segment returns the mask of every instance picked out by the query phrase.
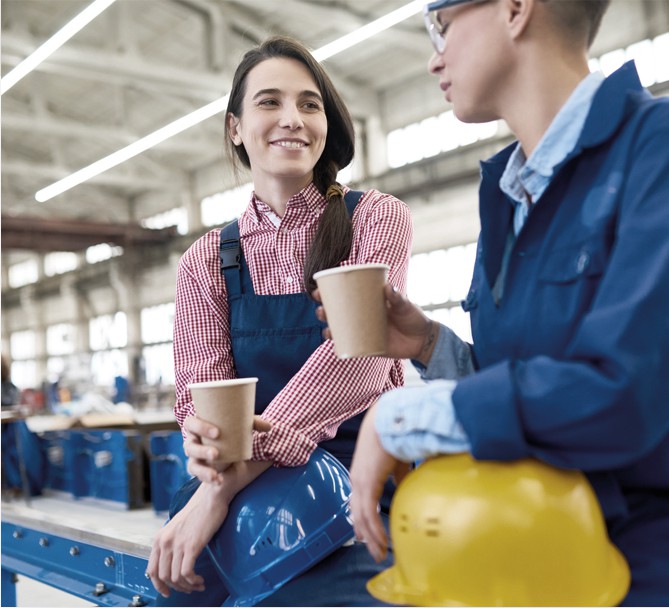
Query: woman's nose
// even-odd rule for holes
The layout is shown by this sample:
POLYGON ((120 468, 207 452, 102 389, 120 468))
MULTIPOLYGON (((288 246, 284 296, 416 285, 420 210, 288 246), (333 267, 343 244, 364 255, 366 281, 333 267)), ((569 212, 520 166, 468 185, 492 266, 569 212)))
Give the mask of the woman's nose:
POLYGON ((435 51, 430 58, 428 62, 427 69, 430 74, 437 74, 443 67, 443 56, 435 51))
POLYGON ((300 128, 303 124, 302 118, 298 108, 287 103, 283 108, 280 119, 280 126, 292 129, 300 128))

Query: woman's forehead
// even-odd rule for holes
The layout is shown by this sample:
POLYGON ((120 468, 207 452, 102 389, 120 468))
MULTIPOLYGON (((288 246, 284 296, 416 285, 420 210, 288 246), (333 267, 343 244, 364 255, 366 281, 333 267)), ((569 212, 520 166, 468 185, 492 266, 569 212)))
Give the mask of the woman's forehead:
POLYGON ((249 93, 251 88, 276 88, 283 89, 287 87, 294 88, 307 88, 317 92, 321 92, 308 67, 298 60, 286 57, 273 57, 264 60, 255 66, 249 73, 247 79, 249 93))

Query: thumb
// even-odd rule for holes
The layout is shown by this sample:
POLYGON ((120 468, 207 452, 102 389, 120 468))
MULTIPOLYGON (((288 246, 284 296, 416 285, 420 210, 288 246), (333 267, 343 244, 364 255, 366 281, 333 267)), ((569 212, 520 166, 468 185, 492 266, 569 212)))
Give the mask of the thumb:
POLYGON ((261 416, 255 415, 253 425, 253 429, 258 432, 266 432, 270 431, 272 427, 272 423, 262 418, 261 416))

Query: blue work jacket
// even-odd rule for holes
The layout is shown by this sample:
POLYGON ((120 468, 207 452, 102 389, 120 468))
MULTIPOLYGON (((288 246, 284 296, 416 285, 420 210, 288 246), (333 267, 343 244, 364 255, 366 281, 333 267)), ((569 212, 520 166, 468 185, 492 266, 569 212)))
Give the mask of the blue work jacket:
POLYGON ((605 80, 598 91, 577 144, 556 172, 547 190, 531 210, 510 251, 502 298, 495 299, 492 288, 501 270, 508 235, 512 229, 513 209, 498 185, 515 143, 481 164, 480 211, 481 230, 472 284, 463 306, 471 315, 477 373, 459 381, 452 398, 457 414, 471 442, 473 455, 479 459, 510 460, 533 456, 556 466, 584 470, 596 491, 614 541, 619 543, 629 562, 635 561, 624 541, 616 538, 618 527, 634 528, 634 519, 656 520, 657 526, 628 541, 635 546, 648 547, 653 543, 666 543, 661 549, 665 579, 669 581, 669 98, 654 99, 641 84, 631 61, 605 80))

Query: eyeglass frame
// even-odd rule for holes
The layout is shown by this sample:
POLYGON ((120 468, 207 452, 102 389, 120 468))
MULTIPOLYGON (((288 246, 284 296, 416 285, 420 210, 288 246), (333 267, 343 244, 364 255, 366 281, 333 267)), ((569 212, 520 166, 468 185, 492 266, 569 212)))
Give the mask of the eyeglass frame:
POLYGON ((463 4, 472 4, 485 2, 489 0, 437 0, 435 1, 426 3, 423 8, 423 14, 425 26, 434 49, 438 54, 442 54, 445 49, 445 35, 447 26, 439 30, 431 18, 429 13, 439 10, 463 4))

